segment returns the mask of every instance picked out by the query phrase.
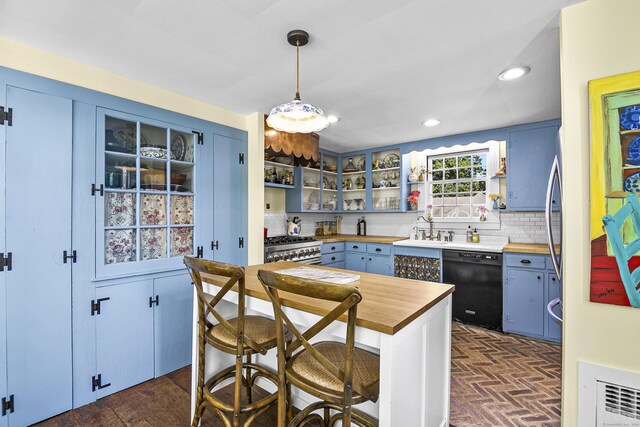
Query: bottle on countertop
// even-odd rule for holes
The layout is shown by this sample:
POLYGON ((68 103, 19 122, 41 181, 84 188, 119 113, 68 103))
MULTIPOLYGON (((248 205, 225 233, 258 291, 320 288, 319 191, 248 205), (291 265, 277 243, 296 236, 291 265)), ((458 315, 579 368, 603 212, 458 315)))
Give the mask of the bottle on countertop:
POLYGON ((360 236, 361 234, 361 219, 359 218, 357 222, 357 235, 360 236))
POLYGON ((466 231, 466 242, 471 243, 473 242, 473 232, 470 225, 469 225, 467 230, 466 231))
POLYGON ((473 230, 472 237, 472 242, 475 243, 479 243, 479 235, 477 231, 478 230, 474 228, 473 230))
POLYGON ((357 235, 366 236, 366 221, 364 217, 362 217, 358 222, 357 231, 357 235))

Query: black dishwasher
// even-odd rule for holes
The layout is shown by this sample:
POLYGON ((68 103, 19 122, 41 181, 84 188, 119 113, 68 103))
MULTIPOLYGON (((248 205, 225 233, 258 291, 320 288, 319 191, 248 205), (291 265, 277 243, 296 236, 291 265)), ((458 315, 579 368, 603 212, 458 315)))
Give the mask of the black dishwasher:
POLYGON ((495 330, 502 331, 502 254, 497 253, 449 250, 443 250, 443 283, 456 285, 452 300, 453 319, 467 324, 475 325, 495 330))

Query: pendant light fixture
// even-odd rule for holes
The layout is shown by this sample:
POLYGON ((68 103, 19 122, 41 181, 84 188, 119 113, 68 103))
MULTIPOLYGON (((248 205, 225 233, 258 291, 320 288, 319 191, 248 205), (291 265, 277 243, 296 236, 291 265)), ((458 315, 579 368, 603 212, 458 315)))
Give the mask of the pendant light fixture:
POLYGON ((309 40, 309 35, 306 31, 300 30, 292 30, 287 35, 287 39, 290 44, 296 47, 296 93, 293 101, 283 104, 277 106, 272 109, 267 119, 267 124, 274 129, 289 133, 307 133, 319 131, 327 127, 329 122, 321 109, 301 101, 299 91, 299 48, 307 44, 309 40))

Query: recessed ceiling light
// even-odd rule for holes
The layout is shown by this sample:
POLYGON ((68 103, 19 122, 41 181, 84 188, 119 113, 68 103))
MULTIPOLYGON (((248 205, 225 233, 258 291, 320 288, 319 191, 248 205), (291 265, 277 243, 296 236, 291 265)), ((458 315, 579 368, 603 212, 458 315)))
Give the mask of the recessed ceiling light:
POLYGON ((436 126, 440 124, 440 121, 436 119, 429 119, 421 123, 425 126, 430 127, 436 126))
POLYGON ((335 115, 328 115, 327 118, 328 122, 331 123, 335 123, 341 120, 340 119, 340 118, 335 115))
POLYGON ((503 81, 512 80, 522 77, 530 72, 530 68, 525 66, 519 66, 521 67, 516 67, 508 69, 499 74, 498 79, 503 81))

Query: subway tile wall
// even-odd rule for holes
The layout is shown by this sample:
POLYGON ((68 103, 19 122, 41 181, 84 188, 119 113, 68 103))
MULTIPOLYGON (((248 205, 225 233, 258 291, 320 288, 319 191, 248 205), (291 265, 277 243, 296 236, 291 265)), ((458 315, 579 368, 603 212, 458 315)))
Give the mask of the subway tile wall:
MULTIPOLYGON (((510 242, 529 243, 546 243, 546 229, 544 212, 501 212, 499 229, 479 229, 480 235, 507 236, 510 242)), ((367 224, 367 235, 405 236, 409 237, 418 215, 413 211, 412 213, 388 213, 364 214, 367 224)), ((266 213, 264 219, 265 225, 268 229, 268 236, 274 236, 286 234, 285 226, 287 217, 292 218, 298 215, 302 220, 302 236, 315 235, 315 222, 334 220, 334 215, 325 213, 319 214, 306 213, 300 214, 266 213)), ((363 214, 350 213, 342 215, 342 234, 356 234, 357 221, 363 214)), ((450 230, 463 233, 468 224, 462 223, 439 224, 435 223, 433 229, 450 230)), ((559 223, 559 215, 554 215, 552 219, 555 240, 558 241, 559 223)))

